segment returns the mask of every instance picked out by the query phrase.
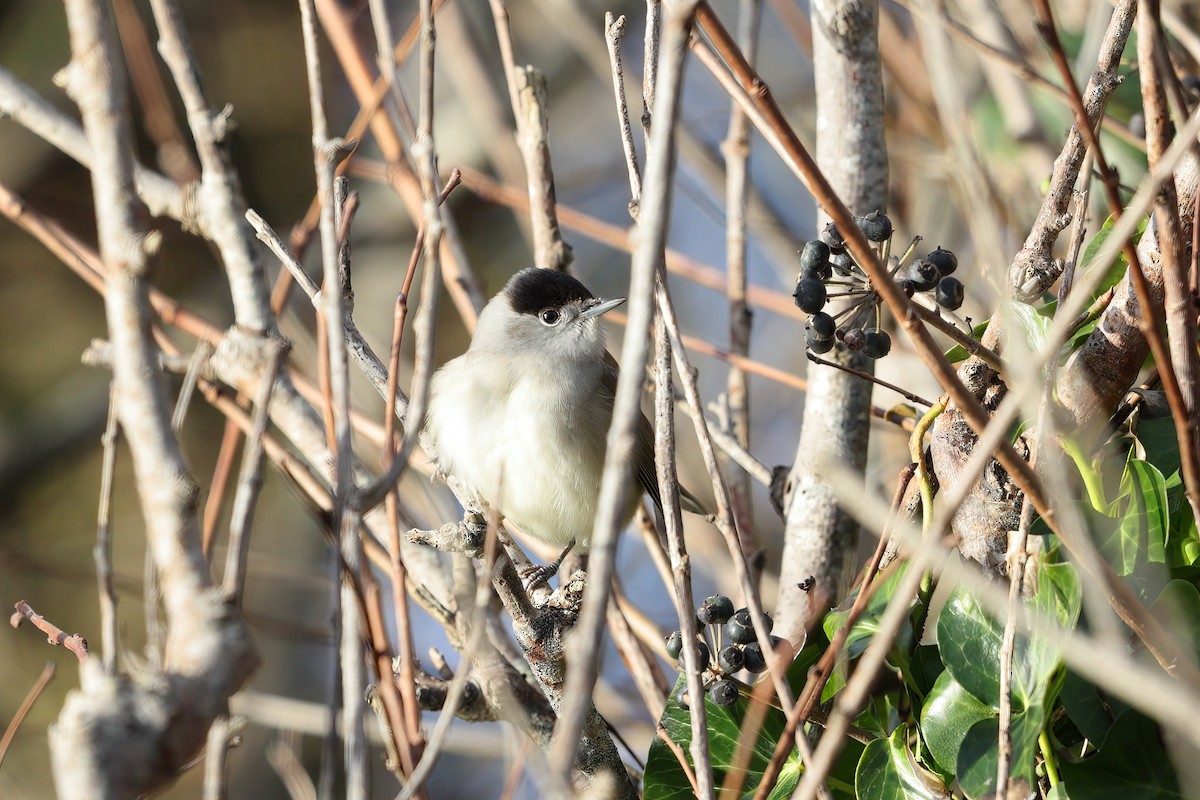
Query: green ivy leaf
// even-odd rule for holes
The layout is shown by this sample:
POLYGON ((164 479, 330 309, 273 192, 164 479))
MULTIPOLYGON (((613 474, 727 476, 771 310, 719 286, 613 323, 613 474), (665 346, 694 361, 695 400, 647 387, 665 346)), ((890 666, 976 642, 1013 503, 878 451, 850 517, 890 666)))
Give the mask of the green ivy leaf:
POLYGON ((1070 719, 1082 735, 1093 743, 1102 742, 1111 727, 1116 715, 1126 707, 1114 698, 1107 702, 1100 695, 1096 687, 1073 671, 1067 670, 1064 676, 1063 684, 1058 698, 1070 719))
MULTIPOLYGON (((749 700, 744 696, 731 706, 719 707, 705 697, 705 705, 707 713, 710 756, 716 785, 720 786, 735 756, 742 723, 748 710, 749 700)), ((644 796, 646 800, 689 800, 695 796, 687 777, 675 756, 663 741, 656 739, 650 747, 644 777, 644 796)), ((785 718, 781 711, 771 707, 765 715, 763 724, 755 741, 742 789, 742 797, 752 797, 774 752, 775 746, 783 731, 785 718)), ((691 723, 690 712, 681 706, 675 698, 686 682, 686 677, 681 674, 660 720, 667 734, 687 754, 690 764, 691 723)), ((782 768, 779 779, 769 797, 774 800, 788 797, 798 782, 801 769, 794 749, 782 768)))
MULTIPOLYGON (((999 716, 975 723, 967 733, 958 752, 957 779, 960 786, 970 799, 981 798, 995 791, 998 757, 999 716)), ((1044 720, 1044 713, 1040 705, 1013 714, 1009 727, 1012 750, 1010 765, 1010 781, 1023 781, 1030 787, 1036 785, 1035 767, 1038 742, 1044 720)))
MULTIPOLYGON (((962 345, 956 345, 945 352, 945 357, 952 363, 957 363, 967 359, 971 355, 962 345)), ((979 341, 990 322, 986 321, 973 327, 971 337, 973 340, 979 341)))
MULTIPOLYGON (((947 671, 981 703, 999 709, 999 667, 1004 625, 986 613, 973 596, 960 586, 950 596, 938 619, 938 641, 947 671)), ((1041 705, 1045 699, 1051 673, 1056 669, 1059 650, 1056 642, 1046 637, 1037 637, 1032 641, 1019 634, 1014 647, 1012 693, 1015 708, 1026 709, 1041 705)), ((1080 600, 1078 581, 1073 568, 1067 564, 1043 565, 1038 574, 1039 589, 1032 600, 1033 609, 1056 620, 1065 628, 1072 629, 1079 614, 1080 600)))
POLYGON ((1052 321, 1051 316, 1047 316, 1043 311, 1025 303, 1008 300, 1001 302, 999 309, 1005 322, 1003 353, 1034 353, 1042 351, 1048 339, 1052 321), (1018 334, 1022 334, 1024 342, 1016 343, 1013 338, 1018 334))
POLYGON ((1153 721, 1134 711, 1127 711, 1117 718, 1099 751, 1078 764, 1063 762, 1059 764, 1063 779, 1074 796, 1094 800, 1171 800, 1184 797, 1180 790, 1175 772, 1161 740, 1157 726, 1153 721))
POLYGON ((951 777, 956 774, 959 749, 969 729, 979 721, 992 718, 997 713, 992 707, 981 702, 954 679, 950 671, 944 671, 937 679, 922 708, 920 725, 923 739, 933 759, 944 775, 951 777))
POLYGON ((1166 543, 1170 522, 1166 482, 1161 472, 1153 465, 1134 456, 1135 448, 1130 451, 1120 485, 1120 494, 1114 506, 1118 511, 1119 524, 1115 532, 1100 543, 1100 550, 1113 567, 1117 574, 1127 579, 1142 599, 1147 602, 1152 601, 1162 589, 1168 579, 1166 567, 1166 543))
MULTIPOLYGON (((1114 219, 1110 216, 1087 244, 1078 263, 1087 268, 1096 257, 1110 235, 1114 226, 1114 219)), ((1093 293, 1093 301, 1109 289, 1115 286, 1123 280, 1128 264, 1123 251, 1119 251, 1115 261, 1108 269, 1104 277, 1093 293)), ((1133 237, 1134 245, 1139 241, 1146 228, 1148 217, 1143 217, 1140 221, 1133 237)))
POLYGON ((1183 580, 1172 580, 1165 587, 1151 608, 1152 613, 1160 620, 1164 620, 1174 635, 1186 640, 1182 644, 1191 646, 1192 651, 1200 658, 1200 592, 1194 584, 1183 580))
POLYGON ((910 729, 908 725, 900 725, 888 739, 878 739, 867 745, 859 761, 855 779, 855 787, 858 800, 942 800, 950 797, 946 787, 939 777, 920 766, 907 744, 910 729))
MULTIPOLYGON (((860 657, 873 636, 878 632, 880 620, 908 568, 907 563, 903 563, 890 570, 868 599, 867 605, 851 630, 834 670, 823 690, 821 701, 825 703, 846 685, 846 662, 860 657)), ((898 633, 888 660, 895 667, 904 669, 907 665, 907 654, 912 647, 915 638, 911 620, 906 618, 898 633)), ((853 592, 846 600, 842 609, 829 612, 822 622, 823 631, 830 642, 845 624, 857 592, 853 592)), ((915 597, 910 606, 915 605, 915 597)))

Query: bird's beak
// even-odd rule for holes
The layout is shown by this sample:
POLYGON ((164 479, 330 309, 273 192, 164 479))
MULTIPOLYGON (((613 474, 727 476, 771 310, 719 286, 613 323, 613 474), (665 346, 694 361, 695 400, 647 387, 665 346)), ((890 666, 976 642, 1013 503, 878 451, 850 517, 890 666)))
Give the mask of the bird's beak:
POLYGON ((619 306, 625 302, 627 298, 621 297, 597 301, 596 304, 584 310, 579 317, 581 319, 587 319, 597 317, 619 306))

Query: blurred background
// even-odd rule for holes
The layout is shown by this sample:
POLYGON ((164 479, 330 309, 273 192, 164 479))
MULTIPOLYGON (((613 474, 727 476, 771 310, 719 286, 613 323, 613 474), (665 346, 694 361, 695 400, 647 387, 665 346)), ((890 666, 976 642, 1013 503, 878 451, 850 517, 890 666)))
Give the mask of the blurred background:
MULTIPOLYGON (((64 629, 100 641, 92 555, 109 375, 79 362, 82 351, 106 330, 101 299, 32 237, 0 218, 0 602, 24 600, 64 629)), ((978 321, 989 315, 1007 264, 1023 239, 1070 117, 1058 100, 957 36, 948 39, 952 63, 933 63, 905 4, 883 2, 881 16, 891 169, 890 208, 900 242, 918 234, 958 252, 968 296, 961 313, 978 321)), ((241 748, 231 753, 231 798, 288 798, 268 760, 284 728, 302 732, 289 740, 312 776, 320 763, 320 722, 335 656, 330 630, 331 564, 321 531, 281 479, 268 468, 252 538, 246 609, 264 658, 241 711, 250 719, 241 748)), ((181 4, 212 106, 233 105, 232 153, 249 204, 282 234, 304 216, 314 194, 309 116, 298 9, 290 0, 183 0, 181 4)), ((605 11, 629 17, 623 52, 632 117, 639 115, 644 6, 580 0, 510 0, 516 63, 535 65, 549 76, 550 140, 559 204, 624 230, 629 196, 603 35, 605 11)), ((436 139, 442 172, 468 166, 518 189, 525 185, 492 18, 486 4, 449 2, 438 13, 436 139)), ((721 143, 728 130, 730 101, 700 65, 688 69, 670 248, 721 272, 725 265, 725 191, 721 143)), ((52 796, 46 731, 77 678, 74 658, 27 626, 0 631, 0 723, 7 723, 48 659, 60 670, 19 731, 0 771, 0 798, 19 800, 52 796)), ((350 180, 363 201, 352 230, 356 322, 379 353, 386 352, 394 304, 415 231, 397 195, 371 175, 381 156, 368 134, 350 180)), ((797 249, 815 235, 813 199, 756 133, 752 139, 749 280, 786 298, 795 283, 797 249)), ((0 118, 0 182, 88 243, 96 240, 88 171, 10 120, 0 118)), ((155 34, 147 2, 113 0, 128 61, 142 77, 134 88, 141 161, 175 178, 187 179, 192 157, 160 133, 184 118, 170 79, 153 52, 155 34), (166 87, 165 106, 145 79, 156 71, 166 87)), ((70 59, 63 8, 45 0, 0 1, 0 65, 74 119, 78 112, 51 79, 70 59)), ((813 90, 805 3, 773 0, 763 5, 759 68, 806 144, 814 143, 813 90)), ((464 186, 449 201, 472 266, 491 295, 531 259, 525 212, 489 202, 464 186)), ((127 452, 119 452, 113 515, 114 553, 124 665, 135 668, 146 640, 143 608, 144 541, 127 452)), ((154 278, 156 285, 220 328, 233 320, 224 275, 212 248, 167 220, 155 222, 167 239, 154 278)), ((499 725, 455 723, 449 749, 430 786, 434 797, 494 797, 521 742, 499 725)), ((793 463, 804 396, 794 387, 751 374, 751 452, 768 467, 793 463)), ((1021 2, 960 0, 946 10, 976 35, 1051 76, 1021 2)), ((756 307, 750 358, 795 377, 806 374, 802 316, 756 307)), ((630 256, 564 225, 577 276, 598 295, 624 294, 630 256)), ((685 332, 724 350, 728 344, 728 300, 675 274, 670 280, 685 332)), ((654 729, 614 652, 596 700, 642 758, 654 729)), ((636 537, 624 537, 619 570, 628 593, 665 630, 675 627, 673 608, 636 537)), ((191 404, 183 434, 186 458, 202 486, 211 481, 224 419, 199 397, 191 404)), ((717 531, 694 518, 688 524, 699 598, 716 590, 737 594, 717 531)), ((1098 2, 1059 4, 1060 21, 1084 70, 1092 62, 1110 5, 1098 2)), ((867 485, 888 494, 908 436, 897 427, 875 420, 867 485)), ((434 527, 459 515, 449 495, 420 476, 407 478, 406 497, 422 524, 434 527)), ((280 326, 294 342, 292 365, 315 365, 314 321, 308 303, 295 293, 280 326)), ((937 397, 936 387, 899 337, 878 373, 921 395, 937 397)), ((766 605, 770 609, 782 525, 761 486, 755 488, 754 526, 768 550, 766 605)), ((358 108, 333 54, 323 52, 331 130, 345 131, 358 108)), ((470 337, 448 301, 442 303, 437 336, 438 362, 462 353, 470 337)), ((705 495, 707 483, 687 420, 680 419, 683 481, 705 495)), ((727 365, 695 352, 705 401, 716 401, 725 388, 727 365)), ((417 610, 413 619, 418 655, 435 646, 457 663, 440 629, 417 610)), ((368 53, 374 49, 366 2, 343 2, 368 53)), ((382 419, 382 403, 367 383, 355 376, 354 401, 371 419, 382 419)), ((1127 121, 1137 102, 1136 80, 1120 89, 1109 113, 1127 121)), ((193 770, 159 797, 198 797, 201 770, 193 770)), ((1125 171, 1143 167, 1137 150, 1112 140, 1109 155, 1125 171)), ((418 14, 415 2, 389 2, 397 38, 418 14)), ((713 7, 732 30, 739 9, 733 0, 715 0, 713 7)), ((378 797, 390 796, 396 785, 375 758, 378 797)), ((415 97, 415 58, 402 67, 406 96, 415 97)), ((875 404, 889 409, 903 398, 877 388, 875 404)), ((320 271, 314 246, 306 259, 310 274, 320 271)), ((618 349, 623 330, 612 326, 610 346, 618 349)), ((366 443, 360 450, 369 465, 379 461, 366 443)))

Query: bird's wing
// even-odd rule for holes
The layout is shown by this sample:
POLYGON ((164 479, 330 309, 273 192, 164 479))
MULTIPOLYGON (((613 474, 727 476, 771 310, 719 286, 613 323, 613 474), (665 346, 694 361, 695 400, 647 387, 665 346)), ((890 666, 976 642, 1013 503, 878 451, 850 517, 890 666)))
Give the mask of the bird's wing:
MULTIPOLYGON (((636 476, 640 485, 653 501, 656 507, 661 511, 662 505, 655 465, 654 429, 645 413, 639 412, 639 416, 635 449, 636 469, 636 476)), ((619 367, 612 354, 605 352, 605 368, 602 374, 602 392, 606 394, 611 402, 615 396, 619 367)), ((708 513, 701 501, 684 487, 680 485, 681 508, 692 513, 703 515, 708 513)))

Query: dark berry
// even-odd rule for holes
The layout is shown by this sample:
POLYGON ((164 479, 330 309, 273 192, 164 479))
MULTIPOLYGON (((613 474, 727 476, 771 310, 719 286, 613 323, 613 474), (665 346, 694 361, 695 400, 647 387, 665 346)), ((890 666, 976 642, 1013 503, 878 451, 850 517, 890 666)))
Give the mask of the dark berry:
POLYGON ((738 644, 746 644, 755 641, 755 634, 748 609, 742 608, 735 612, 725 627, 725 633, 729 641, 738 644))
POLYGON ((822 312, 812 315, 809 319, 808 326, 818 338, 826 338, 831 339, 834 337, 836 329, 836 321, 828 314, 822 312))
POLYGON ((734 610, 733 603, 728 597, 721 595, 712 595, 705 600, 698 612, 699 619, 705 624, 725 624, 733 614, 734 610))
POLYGON ((890 238, 893 232, 893 227, 889 218, 877 210, 859 219, 857 221, 865 237, 871 242, 883 242, 890 238))
POLYGON ((866 334, 861 328, 853 328, 845 331, 843 338, 843 342, 850 351, 860 351, 866 346, 866 334))
POLYGON ((964 300, 964 286, 958 279, 951 277, 945 277, 938 283, 935 294, 935 299, 940 306, 949 310, 956 310, 961 307, 964 300))
POLYGON ((678 661, 682 648, 682 637, 680 631, 674 631, 667 637, 665 646, 667 654, 673 659, 678 661))
POLYGON ((825 226, 820 235, 820 240, 828 246, 831 254, 836 255, 845 252, 845 240, 835 224, 831 222, 825 226))
POLYGON ((824 271, 815 269, 805 268, 801 271, 800 276, 797 280, 814 279, 823 282, 830 278, 832 274, 829 266, 827 264, 824 271))
POLYGON ((718 665, 723 672, 727 674, 732 674, 742 669, 744 665, 744 656, 740 647, 736 645, 732 644, 721 649, 718 654, 718 665))
POLYGON ((806 242, 800 256, 800 265, 802 270, 811 270, 822 274, 827 278, 829 275, 830 249, 824 242, 817 240, 806 242))
POLYGON ((866 339, 863 350, 864 354, 873 359, 877 359, 885 357, 890 351, 891 343, 891 339, 888 332, 872 328, 865 331, 865 335, 866 339))
POLYGON ((925 292, 934 288, 940 278, 940 274, 936 265, 926 259, 922 259, 913 263, 909 268, 908 277, 917 292, 925 292))
POLYGON ((833 349, 835 342, 834 337, 823 338, 816 336, 812 327, 806 327, 805 338, 806 346, 812 352, 816 354, 821 354, 826 353, 833 349))
POLYGON ((713 703, 724 708, 735 703, 738 697, 739 693, 736 683, 731 680, 726 679, 715 682, 709 690, 709 696, 713 703))
POLYGON ((845 253, 834 255, 831 259, 832 271, 836 272, 841 276, 848 276, 854 273, 854 269, 855 263, 851 256, 845 253))
POLYGON ((690 706, 687 686, 685 685, 680 687, 680 688, 674 697, 678 705, 684 709, 690 709, 690 706))
POLYGON ((926 260, 934 264, 941 276, 947 276, 951 274, 956 270, 958 265, 956 257, 954 253, 939 246, 940 247, 926 255, 926 260))
POLYGON ((915 292, 915 286, 911 280, 904 278, 897 281, 897 287, 909 298, 911 298, 915 292))
POLYGON ((761 646, 756 642, 747 645, 743 648, 744 668, 750 672, 755 674, 763 672, 767 666, 761 646))
POLYGON ((697 647, 699 655, 699 668, 702 670, 708 667, 711 662, 711 654, 708 645, 703 641, 697 641, 697 647))
POLYGON ((806 313, 814 314, 822 310, 825 304, 827 295, 824 282, 811 278, 802 278, 797 284, 795 291, 793 295, 797 306, 806 313))

